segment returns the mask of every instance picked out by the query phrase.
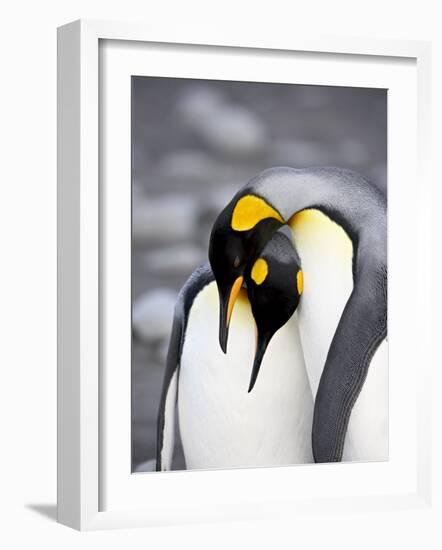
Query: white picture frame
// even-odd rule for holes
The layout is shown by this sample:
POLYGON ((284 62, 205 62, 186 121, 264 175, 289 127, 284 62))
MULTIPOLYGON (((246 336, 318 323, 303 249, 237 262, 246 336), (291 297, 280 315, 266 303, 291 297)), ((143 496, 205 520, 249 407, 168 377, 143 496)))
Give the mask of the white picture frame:
MULTIPOLYGON (((299 36, 269 44, 262 38, 247 41, 227 34, 214 38, 174 33, 170 36, 159 35, 142 25, 79 20, 58 29, 58 449, 58 522, 81 530, 269 517, 322 511, 371 510, 428 506, 431 499, 430 368, 431 300, 431 237, 428 208, 432 192, 428 170, 430 103, 429 99, 430 43, 339 37, 314 38, 299 36), (127 408, 128 394, 121 396, 123 421, 112 418, 114 437, 110 444, 106 429, 109 412, 106 405, 114 392, 127 390, 127 377, 103 384, 103 304, 110 281, 103 284, 109 264, 127 253, 127 242, 110 257, 104 255, 106 236, 117 208, 123 210, 128 193, 103 199, 102 132, 100 125, 105 110, 99 88, 112 82, 117 91, 120 76, 130 74, 139 59, 142 63, 162 61, 161 45, 168 48, 170 60, 167 75, 191 76, 189 66, 180 63, 180 55, 192 56, 196 48, 208 64, 215 54, 221 68, 223 55, 228 55, 231 61, 249 55, 286 59, 294 53, 310 54, 304 62, 310 83, 332 83, 328 74, 320 82, 309 67, 318 61, 342 63, 346 72, 350 63, 356 67, 346 78, 347 85, 358 85, 357 65, 365 65, 373 80, 359 79, 359 85, 376 81, 379 69, 379 87, 393 67, 410 64, 414 72, 397 69, 397 86, 406 86, 405 100, 417 114, 417 126, 411 112, 409 131, 398 148, 389 138, 389 179, 403 179, 401 206, 405 212, 413 208, 416 231, 411 238, 418 251, 415 279, 421 281, 408 305, 415 321, 410 327, 400 323, 401 268, 404 254, 398 235, 403 222, 394 206, 388 217, 393 237, 389 240, 390 256, 394 261, 392 303, 398 306, 389 330, 392 340, 408 340, 414 330, 417 343, 404 353, 393 356, 408 368, 408 390, 393 403, 393 418, 405 409, 403 400, 413 398, 417 406, 407 407, 412 436, 412 455, 406 464, 393 458, 388 464, 314 465, 315 471, 295 467, 207 472, 174 472, 134 476, 126 466, 129 446, 124 450, 128 439, 127 408), (283 489, 301 475, 308 480, 295 496, 283 489), (155 45, 155 55, 143 60, 142 45, 155 45), (100 49, 105 43, 125 46, 112 54, 100 49), (417 181, 409 166, 417 168, 419 182, 417 194, 408 192, 417 181), (423 357, 418 380, 414 380, 414 362, 423 357), (407 166, 398 163, 400 148, 407 153, 407 166), (149 504, 139 503, 144 493, 149 491, 149 504), (101 65, 114 67, 104 75, 101 65), (126 55, 133 48, 138 48, 138 55, 126 55), (357 480, 368 479, 366 489, 357 480), (110 453, 116 460, 105 460, 110 453), (233 495, 232 485, 240 492, 233 495)), ((127 126, 122 119, 118 124, 120 140, 111 145, 127 156, 127 126)), ((388 120, 394 138, 401 105, 388 120)), ((128 102, 124 87, 109 100, 128 102)), ((127 159, 116 172, 123 178, 129 178, 127 159)), ((131 210, 126 208, 123 224, 126 231, 131 210)), ((397 196, 389 191, 389 205, 397 203, 397 196)), ((398 446, 407 436, 398 429, 398 446)), ((118 273, 126 281, 131 267, 118 273)), ((124 324, 126 304, 120 305, 124 324)), ((154 75, 166 76, 156 66, 154 75)))

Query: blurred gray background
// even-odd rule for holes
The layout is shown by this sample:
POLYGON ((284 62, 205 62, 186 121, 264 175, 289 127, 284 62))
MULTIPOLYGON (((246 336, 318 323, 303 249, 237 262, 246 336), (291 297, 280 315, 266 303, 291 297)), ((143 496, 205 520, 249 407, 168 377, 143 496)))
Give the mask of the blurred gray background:
MULTIPOLYGON (((207 260, 208 237, 215 217, 240 187, 263 169, 277 165, 304 167, 333 165, 357 170, 386 193, 387 133, 387 90, 278 84, 212 81, 146 77, 132 77, 132 170, 133 204, 132 290, 133 300, 132 387, 132 465, 134 471, 152 470, 156 443, 156 420, 174 304, 177 293, 194 268, 207 260)), ((174 468, 183 469, 185 465, 178 436, 175 451, 174 468)))

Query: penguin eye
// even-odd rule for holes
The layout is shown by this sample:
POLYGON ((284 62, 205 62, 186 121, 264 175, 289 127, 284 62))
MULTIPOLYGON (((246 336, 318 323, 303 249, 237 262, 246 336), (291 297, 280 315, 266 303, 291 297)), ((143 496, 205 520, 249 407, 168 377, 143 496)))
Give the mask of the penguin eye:
POLYGON ((238 256, 236 256, 233 262, 233 267, 236 268, 240 265, 240 260, 238 256))

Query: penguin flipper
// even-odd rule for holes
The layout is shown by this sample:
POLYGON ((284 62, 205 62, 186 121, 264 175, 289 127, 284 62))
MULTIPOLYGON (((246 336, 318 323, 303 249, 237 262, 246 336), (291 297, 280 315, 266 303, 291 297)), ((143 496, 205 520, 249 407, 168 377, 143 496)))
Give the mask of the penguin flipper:
POLYGON ((387 337, 387 266, 381 266, 373 276, 357 283, 344 311, 331 345, 320 381, 315 402, 312 435, 312 443, 315 462, 332 462, 341 461, 348 424, 353 407, 364 383, 371 361, 380 344, 387 337))
POLYGON ((189 312, 196 295, 208 284, 215 280, 208 262, 195 270, 180 291, 175 307, 171 334, 170 338, 157 422, 157 438, 156 471, 171 470, 172 464, 175 436, 175 413, 178 391, 178 384, 180 360, 182 351, 189 312))
POLYGON ((178 300, 175 309, 174 317, 168 351, 164 378, 157 422, 157 440, 156 471, 170 470, 172 466, 173 453, 175 437, 175 412, 177 396, 179 361, 181 352, 184 321, 180 305, 180 300, 178 300))

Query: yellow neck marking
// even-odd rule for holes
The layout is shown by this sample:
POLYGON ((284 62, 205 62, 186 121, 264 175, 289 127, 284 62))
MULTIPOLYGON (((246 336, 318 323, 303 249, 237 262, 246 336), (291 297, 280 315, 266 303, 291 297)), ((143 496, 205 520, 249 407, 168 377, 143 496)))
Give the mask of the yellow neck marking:
POLYGON ((258 285, 262 284, 266 278, 268 274, 268 264, 263 258, 259 258, 254 264, 252 269, 251 276, 254 281, 258 285))
POLYGON ((297 278, 296 276, 297 282, 297 286, 298 294, 301 295, 303 291, 303 275, 302 270, 299 270, 297 273, 297 278))
POLYGON ((285 223, 281 215, 262 198, 251 195, 246 195, 239 200, 235 206, 232 216, 231 225, 232 229, 238 231, 245 231, 253 228, 262 220, 268 218, 274 218, 284 224, 285 223))
POLYGON ((290 218, 288 224, 292 229, 296 247, 301 250, 307 248, 321 250, 326 249, 327 253, 332 253, 336 255, 336 258, 351 259, 353 254, 353 245, 351 239, 342 227, 318 209, 307 209, 297 213, 290 218))

